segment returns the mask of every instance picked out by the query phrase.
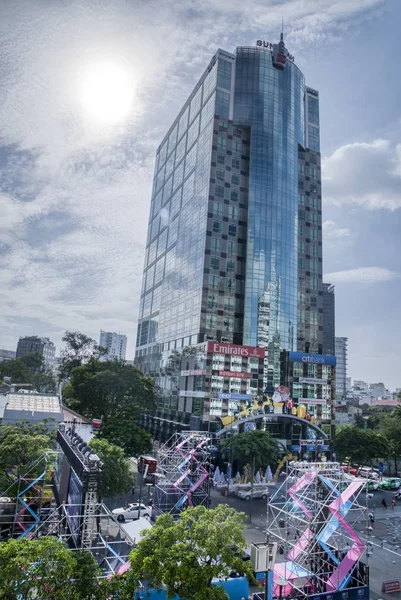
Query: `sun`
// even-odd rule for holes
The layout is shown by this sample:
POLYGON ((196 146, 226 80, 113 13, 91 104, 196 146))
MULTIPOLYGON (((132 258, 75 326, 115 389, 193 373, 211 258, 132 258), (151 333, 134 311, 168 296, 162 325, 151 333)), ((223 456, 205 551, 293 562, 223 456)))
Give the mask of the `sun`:
POLYGON ((110 62, 104 62, 87 67, 82 74, 81 80, 80 101, 84 109, 88 116, 97 121, 106 124, 112 124, 117 123, 127 118, 132 109, 135 87, 132 75, 127 68, 122 67, 121 65, 110 62))

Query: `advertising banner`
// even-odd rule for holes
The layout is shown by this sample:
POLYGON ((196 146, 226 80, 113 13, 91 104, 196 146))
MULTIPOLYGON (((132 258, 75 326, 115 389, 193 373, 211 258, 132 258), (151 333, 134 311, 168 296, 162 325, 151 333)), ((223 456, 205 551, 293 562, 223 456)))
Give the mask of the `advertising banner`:
POLYGON ((189 370, 181 371, 180 375, 183 376, 202 376, 206 374, 206 370, 204 369, 197 369, 195 370, 189 370))
POLYGON ((203 398, 206 396, 206 392, 201 391, 181 390, 179 392, 180 397, 186 397, 203 398))
POLYGON ((289 352, 289 362, 299 362, 312 364, 334 366, 336 365, 336 357, 332 355, 309 354, 300 352, 289 352))
POLYGON ((252 373, 243 372, 229 371, 220 370, 222 371, 219 371, 219 376, 227 378, 239 378, 250 379, 255 376, 256 377, 257 377, 256 373, 254 376, 252 373))
POLYGON ((252 399, 252 395, 245 394, 229 393, 224 393, 220 392, 216 394, 217 398, 219 398, 229 400, 229 399, 234 400, 250 400, 252 399))
POLYGON ((310 384, 318 384, 316 385, 323 384, 327 384, 327 379, 323 379, 302 377, 300 378, 299 379, 299 383, 310 384))
POLYGON ((209 341, 207 344, 207 353, 223 354, 231 356, 235 356, 253 358, 265 358, 265 351, 263 348, 247 346, 243 346, 217 342, 209 341))
POLYGON ((298 401, 299 403, 306 404, 325 405, 327 404, 327 400, 326 399, 316 398, 299 398, 298 401))

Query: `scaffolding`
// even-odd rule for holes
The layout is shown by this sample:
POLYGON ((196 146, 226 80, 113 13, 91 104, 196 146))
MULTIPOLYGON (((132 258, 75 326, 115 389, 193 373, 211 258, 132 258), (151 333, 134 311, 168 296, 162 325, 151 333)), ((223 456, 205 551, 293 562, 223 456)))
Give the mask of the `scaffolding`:
POLYGON ((366 502, 359 501, 366 482, 356 478, 351 479, 342 472, 339 464, 334 462, 302 463, 291 461, 287 467, 287 477, 269 502, 270 513, 267 533, 269 542, 278 542, 278 561, 274 568, 274 583, 273 596, 280 597, 288 596, 300 598, 306 598, 316 594, 332 593, 351 588, 363 588, 369 585, 369 570, 365 559, 369 554, 369 546, 359 537, 354 528, 355 523, 365 521, 368 530, 366 502))
POLYGON ((174 434, 158 451, 158 466, 164 477, 158 479, 155 488, 153 502, 153 519, 160 514, 169 513, 178 518, 181 511, 190 506, 204 505, 208 507, 210 503, 210 483, 209 479, 210 461, 210 454, 205 450, 211 438, 206 432, 195 431, 178 433, 174 434))

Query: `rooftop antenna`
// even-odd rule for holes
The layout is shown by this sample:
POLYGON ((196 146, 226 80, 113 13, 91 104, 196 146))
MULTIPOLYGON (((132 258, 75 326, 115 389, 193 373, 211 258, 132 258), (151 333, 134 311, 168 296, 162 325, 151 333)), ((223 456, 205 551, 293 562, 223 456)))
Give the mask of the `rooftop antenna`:
POLYGON ((283 41, 283 15, 282 17, 282 28, 280 37, 280 41, 283 41))

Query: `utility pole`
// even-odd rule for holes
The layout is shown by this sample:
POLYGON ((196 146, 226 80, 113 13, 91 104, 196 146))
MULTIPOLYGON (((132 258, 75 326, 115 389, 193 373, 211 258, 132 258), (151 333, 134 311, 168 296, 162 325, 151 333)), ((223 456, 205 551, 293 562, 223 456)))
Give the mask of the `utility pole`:
POLYGON ((251 493, 250 508, 249 519, 249 523, 252 523, 252 518, 253 498, 253 487, 254 483, 255 465, 255 454, 252 459, 252 463, 251 482, 251 493))

